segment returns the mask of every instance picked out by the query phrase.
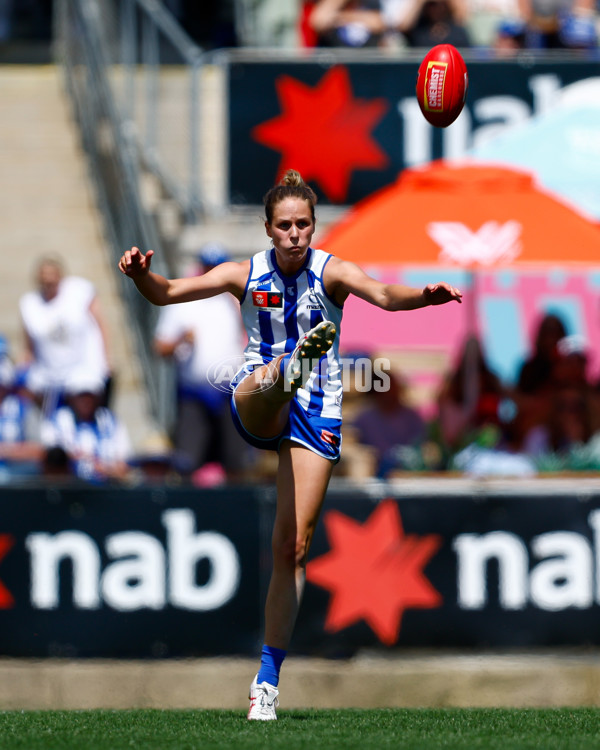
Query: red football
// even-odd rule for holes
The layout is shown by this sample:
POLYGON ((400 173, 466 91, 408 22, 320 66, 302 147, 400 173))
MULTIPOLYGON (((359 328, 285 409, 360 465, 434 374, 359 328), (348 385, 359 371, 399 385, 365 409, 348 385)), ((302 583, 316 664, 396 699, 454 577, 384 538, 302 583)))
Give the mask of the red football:
POLYGON ((468 84, 468 75, 466 65, 461 55, 453 45, 447 44, 441 44, 430 49, 421 63, 417 74, 416 95, 422 112, 427 121, 434 126, 444 128, 454 122, 462 110, 465 102, 468 84))

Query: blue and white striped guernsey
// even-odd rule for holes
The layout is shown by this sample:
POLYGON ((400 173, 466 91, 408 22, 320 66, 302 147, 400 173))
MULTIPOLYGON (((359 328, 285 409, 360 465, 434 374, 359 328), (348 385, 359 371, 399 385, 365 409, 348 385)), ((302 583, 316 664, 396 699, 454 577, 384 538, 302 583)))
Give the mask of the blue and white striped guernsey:
POLYGON ((250 362, 267 362, 281 354, 293 351, 299 338, 324 319, 335 323, 337 333, 334 344, 327 354, 327 367, 324 360, 321 365, 310 377, 305 387, 297 390, 296 398, 303 409, 309 413, 329 418, 341 419, 342 387, 341 372, 339 362, 339 337, 343 308, 327 295, 322 280, 324 268, 332 256, 321 250, 309 248, 304 264, 294 275, 286 276, 277 265, 275 250, 271 249, 255 254, 251 260, 251 267, 245 291, 240 303, 242 317, 248 336, 248 344, 245 351, 246 360, 250 362))

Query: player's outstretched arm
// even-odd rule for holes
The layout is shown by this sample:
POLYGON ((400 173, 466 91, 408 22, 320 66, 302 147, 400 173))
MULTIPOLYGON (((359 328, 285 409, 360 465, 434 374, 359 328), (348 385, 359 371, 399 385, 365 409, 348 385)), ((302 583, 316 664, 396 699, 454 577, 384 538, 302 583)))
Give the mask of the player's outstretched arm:
POLYGON ((170 281, 160 275, 150 271, 151 261, 154 251, 150 250, 144 255, 138 247, 134 246, 129 250, 125 251, 118 263, 119 270, 134 281, 137 288, 144 297, 154 304, 159 305, 168 304, 170 281))
POLYGON ((152 303, 161 306, 211 297, 224 292, 230 292, 239 298, 243 293, 249 270, 249 262, 238 263, 230 262, 220 264, 203 275, 176 279, 168 279, 150 270, 152 257, 154 253, 151 249, 144 255, 136 246, 124 253, 119 262, 118 266, 122 273, 131 278, 142 295, 152 303))
POLYGON ((462 295, 460 291, 445 282, 430 284, 423 289, 414 288, 397 284, 384 284, 370 277, 356 264, 333 257, 326 267, 324 281, 328 290, 341 305, 348 295, 353 294, 376 306, 389 311, 412 310, 431 305, 438 305, 453 301, 462 302, 462 295))

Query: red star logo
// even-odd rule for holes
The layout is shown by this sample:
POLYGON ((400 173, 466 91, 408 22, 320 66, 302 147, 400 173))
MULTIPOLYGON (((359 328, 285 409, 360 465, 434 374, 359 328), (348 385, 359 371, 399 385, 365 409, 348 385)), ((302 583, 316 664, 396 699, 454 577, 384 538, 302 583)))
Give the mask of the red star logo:
POLYGON ((331 591, 332 596, 324 627, 328 632, 337 632, 360 620, 364 620, 383 643, 391 647, 398 639, 402 616, 406 609, 438 608, 442 603, 442 598, 423 573, 425 566, 440 547, 441 539, 438 535, 417 536, 404 534, 398 506, 392 499, 380 504, 365 523, 361 524, 337 511, 330 511, 323 519, 332 550, 307 565, 307 580, 331 591))
POLYGON ((273 294, 272 299, 273 304, 279 304, 280 301, 280 297, 276 295, 274 295, 273 294))
POLYGON ((312 88, 289 76, 281 76, 275 81, 282 114, 255 127, 251 133, 255 140, 281 153, 280 174, 290 167, 297 169, 306 180, 318 182, 330 201, 344 201, 347 194, 352 171, 358 169, 383 169, 389 160, 370 133, 386 112, 389 103, 383 98, 368 100, 353 98, 348 71, 343 67, 336 67, 327 72, 316 86, 312 88))
MULTIPOLYGON (((0 580, 0 609, 8 609, 13 607, 15 602, 11 593, 0 580)), ((7 534, 0 534, 0 560, 2 560, 14 545, 14 536, 7 534)))

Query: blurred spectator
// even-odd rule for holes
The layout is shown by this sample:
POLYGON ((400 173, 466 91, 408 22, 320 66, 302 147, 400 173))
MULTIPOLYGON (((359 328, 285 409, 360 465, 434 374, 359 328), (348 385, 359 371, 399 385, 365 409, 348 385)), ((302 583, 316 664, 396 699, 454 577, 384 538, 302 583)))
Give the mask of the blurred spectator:
POLYGON ((155 484, 176 484, 181 480, 173 468, 172 447, 167 439, 161 433, 152 433, 145 438, 142 445, 129 462, 134 470, 133 480, 138 483, 155 484))
MULTIPOLYGON (((224 469, 229 478, 235 479, 244 467, 247 452, 245 444, 234 428, 230 413, 228 382, 243 361, 243 340, 239 306, 229 294, 161 308, 153 346, 160 357, 174 358, 177 369, 177 413, 174 428, 174 466, 184 475, 190 476, 206 464, 217 463, 224 469)), ((225 249, 216 243, 204 245, 198 256, 197 273, 203 273, 230 259, 225 249)), ((200 474, 197 480, 205 481, 200 474)))
POLYGON ((469 47, 471 43, 465 25, 467 13, 463 0, 412 0, 411 7, 400 25, 399 29, 405 36, 410 47, 429 48, 439 44, 451 44, 457 47, 469 47))
POLYGON ((105 387, 103 400, 106 404, 111 380, 107 352, 107 334, 95 289, 90 281, 76 276, 65 276, 62 259, 48 255, 38 261, 35 277, 36 289, 23 295, 20 300, 20 312, 25 338, 25 365, 27 369, 25 384, 45 413, 50 414, 63 396, 66 382, 75 371, 103 380, 105 387))
POLYGON ((40 427, 39 412, 31 402, 18 393, 15 368, 7 354, 0 356, 0 467, 10 475, 14 476, 34 474, 38 473, 44 450, 40 440, 40 427))
POLYGON ((451 453, 476 439, 483 429, 491 428, 492 433, 496 433, 491 439, 497 442, 502 420, 501 404, 506 396, 505 390, 500 380, 487 363, 478 338, 472 335, 466 341, 460 358, 456 366, 445 378, 438 399, 438 423, 441 441, 444 448, 451 453))
POLYGON ((397 446, 419 446, 423 442, 426 432, 426 425, 420 414, 407 403, 407 392, 406 385, 398 376, 391 372, 386 372, 384 378, 376 378, 368 395, 369 403, 353 420, 353 425, 357 432, 358 441, 375 449, 379 475, 396 465, 395 457, 397 446))
POLYGON ((527 29, 527 46, 535 49, 559 47, 558 34, 559 12, 562 5, 562 0, 529 0, 526 17, 527 29))
POLYGON ((564 323, 556 314, 544 314, 538 326, 535 338, 533 352, 520 367, 517 383, 517 391, 523 394, 535 394, 550 384, 552 378, 554 366, 558 356, 557 346, 559 341, 566 336, 566 329, 564 323))
POLYGON ((586 340, 581 335, 568 335, 557 341, 551 375, 543 391, 539 393, 533 410, 529 401, 520 407, 525 419, 525 427, 522 442, 523 451, 539 459, 553 455, 562 461, 562 468, 576 468, 572 460, 574 453, 587 445, 600 426, 598 400, 587 376, 588 350, 586 340))
POLYGON ((310 0, 304 3, 300 24, 301 33, 305 46, 370 47, 404 46, 405 42, 399 31, 412 6, 412 0, 310 0))
POLYGON ((527 8, 525 4, 529 0, 466 0, 465 17, 465 25, 471 45, 481 47, 494 47, 501 46, 501 40, 516 42, 521 32, 524 46, 525 43, 525 25, 524 20, 527 8))
POLYGON ((245 46, 296 49, 300 43, 303 34, 301 17, 303 13, 301 6, 301 0, 294 0, 286 2, 279 0, 237 0, 236 7, 236 28, 238 29, 239 43, 245 46))
POLYGON ((510 477, 529 478, 535 477, 539 472, 533 458, 520 451, 515 450, 501 444, 490 447, 486 447, 476 443, 471 443, 452 458, 451 468, 469 476, 478 478, 491 477, 501 477, 506 478, 510 477))
POLYGON ((531 428, 525 437, 523 443, 523 451, 532 457, 539 457, 545 454, 554 453, 565 454, 576 446, 584 446, 590 439, 594 431, 591 406, 589 395, 586 391, 571 385, 564 385, 558 387, 551 397, 549 414, 544 422, 531 428))
POLYGON ((510 57, 526 47, 526 27, 523 21, 506 19, 497 26, 492 42, 492 46, 498 57, 510 57))
POLYGON ((586 339, 582 335, 574 334, 562 338, 558 341, 556 349, 558 355, 555 360, 552 375, 553 387, 571 387, 584 391, 590 388, 587 372, 588 360, 588 347, 586 339))
POLYGON ((575 50, 586 50, 597 49, 598 45, 598 19, 589 17, 579 17, 573 14, 569 14, 562 19, 559 31, 559 36, 564 48, 575 50))
POLYGON ((317 36, 317 45, 323 47, 347 47, 360 48, 379 46, 387 27, 384 18, 380 0, 317 0, 310 15, 310 24, 317 36))
POLYGON ((595 49, 598 45, 599 14, 593 0, 574 0, 570 6, 563 7, 559 13, 558 26, 558 37, 560 46, 567 49, 595 49))
POLYGON ((101 482, 126 479, 130 471, 128 462, 131 452, 129 438, 125 427, 108 408, 101 406, 104 387, 103 380, 94 375, 79 373, 71 376, 65 387, 67 403, 56 410, 52 416, 43 420, 41 428, 42 443, 48 448, 61 447, 67 454, 72 464, 74 473, 78 478, 88 481, 101 482))
POLYGON ((520 368, 514 393, 519 414, 518 425, 522 437, 528 433, 531 428, 546 421, 550 407, 550 401, 555 385, 556 365, 559 357, 558 348, 558 342, 565 337, 566 329, 562 320, 555 314, 547 313, 542 317, 537 326, 532 353, 525 360, 520 368))
POLYGON ((590 49, 597 47, 598 37, 598 10, 595 4, 595 0, 572 0, 568 2, 561 0, 524 0, 527 4, 526 18, 527 26, 527 47, 537 49, 590 49))

